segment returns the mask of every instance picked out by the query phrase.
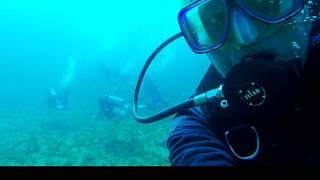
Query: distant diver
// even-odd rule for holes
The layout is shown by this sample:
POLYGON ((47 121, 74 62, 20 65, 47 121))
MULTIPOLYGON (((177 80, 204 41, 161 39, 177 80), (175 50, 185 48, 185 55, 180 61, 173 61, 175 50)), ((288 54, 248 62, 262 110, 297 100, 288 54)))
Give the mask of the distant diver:
POLYGON ((67 108, 68 100, 70 89, 71 84, 74 79, 75 74, 75 70, 76 62, 74 58, 70 58, 68 62, 68 65, 67 72, 57 89, 51 88, 49 88, 48 93, 48 106, 51 108, 59 110, 64 110, 67 108))
MULTIPOLYGON (((111 92, 118 92, 124 90, 125 92, 127 87, 134 87, 136 82, 136 78, 134 78, 138 76, 136 69, 138 68, 137 65, 125 64, 122 66, 118 65, 117 67, 114 63, 109 62, 110 57, 106 56, 102 56, 98 58, 98 66, 99 72, 101 72, 108 83, 108 85, 112 87, 111 92), (123 86, 122 82, 126 82, 127 86, 123 86)), ((149 76, 145 78, 143 86, 143 95, 142 95, 145 104, 148 104, 148 108, 152 108, 165 106, 167 104, 160 89, 160 84, 157 78, 149 76)))
POLYGON ((102 120, 109 119, 114 119, 119 120, 124 118, 128 116, 129 104, 126 103, 124 99, 117 97, 109 95, 105 95, 101 97, 100 97, 98 101, 98 109, 96 113, 93 118, 96 119, 102 120))
POLYGON ((65 110, 66 108, 66 103, 67 105, 66 100, 68 92, 67 94, 67 92, 62 95, 57 93, 55 89, 51 88, 49 88, 48 93, 48 106, 51 108, 59 110, 65 110))

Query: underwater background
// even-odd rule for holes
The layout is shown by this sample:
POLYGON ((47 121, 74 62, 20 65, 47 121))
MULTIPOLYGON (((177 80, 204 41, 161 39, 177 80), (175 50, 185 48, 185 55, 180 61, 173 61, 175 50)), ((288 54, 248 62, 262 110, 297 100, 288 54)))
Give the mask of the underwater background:
MULTIPOLYGON (((146 59, 158 45, 180 31, 177 19, 178 13, 183 4, 177 0, 124 0, 118 1, 88 0, 0 0, 0 166, 169 166, 166 140, 170 127, 170 118, 156 123, 147 125, 136 122, 131 112, 124 117, 99 120, 92 118, 98 107, 98 98, 106 94, 124 99, 128 104, 132 105, 134 91, 138 76, 146 59), (58 88, 62 83, 70 83, 67 109, 57 110, 48 107, 48 88, 58 88)), ((146 106, 146 112, 153 113, 183 100, 192 95, 210 64, 206 56, 193 54, 183 38, 173 43, 158 56, 148 72, 141 90, 140 103, 146 106)))

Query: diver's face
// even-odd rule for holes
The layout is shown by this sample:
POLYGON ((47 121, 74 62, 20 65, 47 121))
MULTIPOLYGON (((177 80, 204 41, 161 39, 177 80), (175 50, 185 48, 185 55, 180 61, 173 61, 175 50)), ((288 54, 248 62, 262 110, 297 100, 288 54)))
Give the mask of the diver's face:
POLYGON ((305 8, 304 13, 300 13, 292 18, 280 24, 272 25, 261 22, 247 14, 240 8, 235 7, 231 10, 230 25, 231 25, 229 34, 225 43, 222 47, 212 52, 208 53, 210 60, 220 73, 224 76, 228 73, 232 66, 244 60, 261 53, 270 53, 274 55, 277 61, 287 61, 296 57, 306 58, 307 48, 311 26, 311 21, 304 21, 309 9, 305 8))

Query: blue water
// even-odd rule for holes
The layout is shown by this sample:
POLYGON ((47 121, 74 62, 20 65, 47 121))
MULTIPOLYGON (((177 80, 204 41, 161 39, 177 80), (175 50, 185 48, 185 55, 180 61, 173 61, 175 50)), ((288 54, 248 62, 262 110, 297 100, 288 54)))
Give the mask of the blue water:
MULTIPOLYGON (((166 0, 141 0, 135 1, 129 0, 115 1, 93 0, 88 1, 64 0, 0 0, 0 140, 0 165, 55 166, 67 165, 74 166, 84 165, 93 166, 138 166, 142 165, 153 166, 157 165, 168 166, 168 153, 164 141, 168 135, 170 119, 150 125, 143 125, 136 122, 130 113, 118 120, 113 118, 101 120, 92 119, 98 107, 97 102, 98 98, 105 94, 123 98, 128 104, 132 103, 134 88, 139 73, 147 57, 164 40, 179 31, 177 15, 181 7, 180 1, 166 0), (48 88, 58 88, 67 84, 70 88, 67 109, 62 111, 49 108, 47 100, 48 88)), ((154 110, 160 110, 164 107, 181 101, 192 94, 208 66, 208 61, 205 57, 194 54, 182 38, 174 43, 161 53, 148 72, 145 83, 142 89, 141 102, 149 105, 154 110)))

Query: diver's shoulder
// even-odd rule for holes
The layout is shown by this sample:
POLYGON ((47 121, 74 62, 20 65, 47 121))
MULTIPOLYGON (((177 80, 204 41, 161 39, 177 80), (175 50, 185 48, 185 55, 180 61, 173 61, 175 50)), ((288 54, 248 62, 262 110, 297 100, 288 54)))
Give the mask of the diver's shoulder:
POLYGON ((208 126, 207 118, 201 108, 197 107, 193 107, 179 113, 175 116, 174 117, 171 124, 171 131, 172 131, 176 129, 183 129, 202 128, 207 128, 208 126))
POLYGON ((197 121, 205 121, 207 118, 206 114, 203 111, 200 107, 194 107, 187 109, 181 112, 176 114, 173 119, 175 120, 184 119, 189 119, 197 121))

